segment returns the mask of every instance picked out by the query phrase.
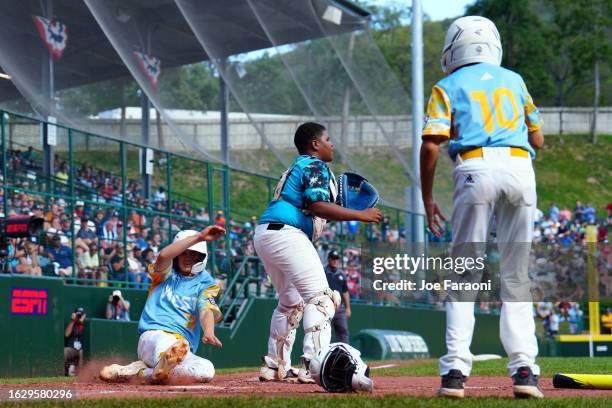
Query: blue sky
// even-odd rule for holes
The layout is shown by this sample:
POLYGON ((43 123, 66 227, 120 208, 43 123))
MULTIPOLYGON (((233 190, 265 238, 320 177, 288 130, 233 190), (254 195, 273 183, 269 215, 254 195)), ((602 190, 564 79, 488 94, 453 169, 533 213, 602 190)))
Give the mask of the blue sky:
MULTIPOLYGON (((421 0, 423 11, 434 21, 436 21, 451 17, 456 17, 464 14, 466 5, 474 3, 474 0, 421 0)), ((409 8, 412 3, 412 0, 369 0, 369 4, 388 5, 393 5, 401 7, 403 5, 409 8)))

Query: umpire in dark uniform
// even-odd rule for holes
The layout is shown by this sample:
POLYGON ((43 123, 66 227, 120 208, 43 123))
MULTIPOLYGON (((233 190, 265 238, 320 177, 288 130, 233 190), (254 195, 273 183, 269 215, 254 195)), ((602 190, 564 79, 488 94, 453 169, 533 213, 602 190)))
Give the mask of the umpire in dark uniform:
POLYGON ((335 314, 332 321, 332 325, 336 338, 337 342, 349 343, 348 319, 351 315, 349 292, 345 275, 340 267, 341 263, 341 257, 337 250, 331 250, 328 255, 328 262, 325 268, 325 272, 329 287, 333 290, 337 290, 341 294, 342 302, 335 314))

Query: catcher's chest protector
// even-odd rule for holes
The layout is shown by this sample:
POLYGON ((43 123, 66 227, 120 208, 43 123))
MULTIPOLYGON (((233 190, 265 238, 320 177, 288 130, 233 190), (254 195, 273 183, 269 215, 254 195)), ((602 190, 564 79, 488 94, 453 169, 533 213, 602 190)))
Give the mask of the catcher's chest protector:
MULTIPOLYGON (((282 200, 282 193, 288 178, 295 167, 303 161, 311 159, 311 157, 307 157, 298 161, 284 172, 281 176, 274 190, 273 200, 282 200)), ((313 242, 320 237, 327 222, 325 219, 312 215, 313 223, 313 231, 311 241, 313 242)), ((330 175, 329 190, 331 202, 335 203, 337 198, 338 188, 334 174, 327 166, 330 175)), ((310 211, 302 208, 301 211, 308 215, 311 215, 310 211)))

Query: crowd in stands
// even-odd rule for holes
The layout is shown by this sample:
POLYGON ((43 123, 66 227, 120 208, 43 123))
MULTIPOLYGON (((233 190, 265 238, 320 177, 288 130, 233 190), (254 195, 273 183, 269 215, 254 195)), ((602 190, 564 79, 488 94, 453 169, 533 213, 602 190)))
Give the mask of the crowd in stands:
POLYGON ((8 184, 16 189, 9 190, 9 195, 4 197, 5 189, 0 189, 0 208, 4 208, 5 202, 8 209, 6 216, 29 215, 44 218, 44 236, 25 239, 11 239, 8 247, 9 257, 9 272, 27 275, 39 275, 80 278, 84 282, 91 280, 129 282, 133 287, 148 283, 147 265, 155 261, 158 252, 181 228, 188 228, 182 217, 187 217, 207 223, 211 220, 205 208, 192 209, 188 203, 173 199, 170 212, 164 187, 159 187, 149 199, 142 197, 142 182, 133 180, 127 180, 125 191, 125 204, 131 209, 122 215, 124 201, 121 177, 111 172, 99 169, 88 163, 80 163, 74 172, 74 183, 75 195, 81 199, 72 203, 61 197, 69 193, 70 177, 68 163, 56 154, 53 182, 53 198, 47 198, 34 192, 47 182, 42 174, 41 154, 30 147, 25 150, 9 150, 7 156, 8 184), (170 219, 168 212, 177 217, 170 219), (32 190, 31 195, 22 190, 32 190))
POLYGON ((582 334, 584 327, 584 313, 580 304, 576 302, 561 301, 556 303, 548 302, 538 302, 535 307, 535 317, 542 322, 544 333, 547 337, 553 337, 559 334, 561 330, 561 324, 567 322, 567 334, 582 334))

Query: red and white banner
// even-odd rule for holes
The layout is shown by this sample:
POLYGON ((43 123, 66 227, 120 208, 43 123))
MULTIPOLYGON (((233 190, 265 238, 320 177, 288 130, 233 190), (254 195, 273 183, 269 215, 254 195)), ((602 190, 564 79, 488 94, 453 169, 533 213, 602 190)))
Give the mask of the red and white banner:
POLYGON ((62 58, 63 53, 66 48, 68 40, 68 30, 67 26, 54 19, 52 20, 39 16, 32 16, 32 18, 41 38, 46 45, 55 61, 57 61, 62 58))
POLYGON ((152 56, 142 53, 143 52, 134 51, 134 55, 136 58, 141 68, 155 89, 157 87, 158 79, 161 72, 161 67, 160 69, 161 62, 160 60, 152 56))

